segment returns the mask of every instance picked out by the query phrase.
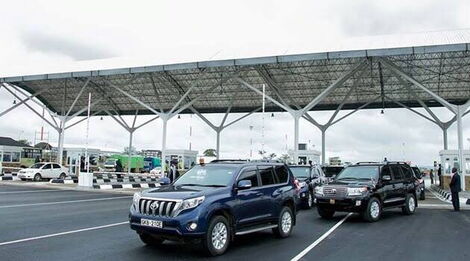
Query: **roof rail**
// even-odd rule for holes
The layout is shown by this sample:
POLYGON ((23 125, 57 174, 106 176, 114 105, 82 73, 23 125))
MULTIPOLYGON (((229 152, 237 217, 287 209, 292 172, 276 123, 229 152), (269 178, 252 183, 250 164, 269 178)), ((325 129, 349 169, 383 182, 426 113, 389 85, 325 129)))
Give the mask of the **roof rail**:
POLYGON ((409 165, 407 162, 403 161, 388 161, 385 163, 389 164, 391 163, 394 164, 398 164, 396 163, 401 164, 405 164, 409 165))
POLYGON ((354 165, 369 164, 380 164, 381 162, 366 161, 362 162, 358 162, 354 165))
POLYGON ((238 163, 249 162, 249 160, 237 159, 217 159, 210 162, 211 163, 238 163))

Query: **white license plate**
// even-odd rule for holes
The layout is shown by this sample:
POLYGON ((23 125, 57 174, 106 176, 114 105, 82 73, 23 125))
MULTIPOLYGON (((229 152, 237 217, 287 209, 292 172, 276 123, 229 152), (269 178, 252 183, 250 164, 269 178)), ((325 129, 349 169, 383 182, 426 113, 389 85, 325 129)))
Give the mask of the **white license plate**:
POLYGON ((162 221, 153 220, 145 219, 141 219, 141 225, 146 226, 160 228, 164 227, 163 226, 163 225, 162 221))
POLYGON ((331 199, 329 200, 330 204, 335 204, 335 199, 331 199))

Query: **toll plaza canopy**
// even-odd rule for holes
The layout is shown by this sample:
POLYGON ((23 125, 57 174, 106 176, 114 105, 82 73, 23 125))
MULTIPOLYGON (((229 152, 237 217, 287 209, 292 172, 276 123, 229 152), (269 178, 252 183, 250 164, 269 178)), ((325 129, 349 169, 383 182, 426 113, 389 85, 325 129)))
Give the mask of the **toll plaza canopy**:
MULTIPOLYGON (((456 104, 464 104, 470 97, 470 68, 469 43, 465 43, 395 48, 343 51, 237 59, 207 61, 139 67, 33 75, 0 78, 0 82, 14 85, 34 95, 53 112, 63 114, 76 102, 70 113, 74 114, 87 104, 89 95, 78 95, 91 93, 94 100, 101 99, 91 107, 93 112, 113 111, 121 115, 128 114, 154 114, 150 110, 129 97, 130 95, 160 112, 169 112, 186 92, 185 102, 197 99, 191 106, 203 113, 212 113, 225 112, 227 107, 232 103, 232 112, 249 112, 259 107, 261 103, 260 98, 250 86, 261 90, 262 84, 266 84, 266 94, 280 102, 294 108, 298 107, 303 108, 335 81, 342 80, 329 94, 308 110, 324 110, 335 109, 347 98, 342 109, 355 109, 367 103, 366 108, 403 107, 397 103, 408 106, 420 106, 418 98, 429 106, 443 106, 423 89, 417 87, 409 77, 449 102, 456 104), (347 97, 353 86, 352 93, 347 97)), ((266 106, 266 111, 279 111, 284 109, 269 102, 266 106)), ((181 113, 191 112, 190 108, 185 108, 181 113)))
MULTIPOLYGON (((91 115, 109 115, 130 133, 130 148, 133 132, 147 123, 135 126, 137 115, 152 114, 163 121, 162 158, 165 158, 167 121, 179 113, 195 113, 217 133, 217 152, 220 152, 220 131, 264 107, 266 111, 287 111, 294 118, 294 163, 298 158, 299 130, 299 119, 304 118, 322 131, 322 163, 325 163, 325 132, 331 126, 360 109, 400 107, 405 108, 437 125, 443 131, 444 149, 447 149, 447 129, 457 121, 459 161, 463 162, 463 148, 462 117, 470 112, 470 30, 462 30, 447 34, 434 33, 432 41, 425 35, 421 41, 409 41, 405 44, 386 45, 385 49, 377 45, 366 49, 356 48, 314 53, 281 55, 253 58, 217 60, 160 65, 97 70, 89 70, 7 77, 0 78, 0 85, 21 101, 0 114, 0 117, 12 109, 24 104, 59 132, 59 159, 62 159, 64 130, 76 124, 65 126, 66 122, 78 116, 86 115, 89 97, 91 93, 91 115), (318 123, 308 112, 313 110, 336 110, 326 124, 318 123), (444 106, 455 116, 449 121, 441 120, 431 109, 436 106, 444 106), (225 113, 222 123, 217 126, 204 117, 201 113, 225 113), (27 101, 34 101, 46 109, 53 120, 47 120, 29 105, 27 101), (233 111, 247 114, 225 125, 227 117, 233 111), (132 125, 126 123, 120 115, 135 115, 132 125), (339 111, 350 108, 350 113, 337 118, 339 111), (412 107, 423 107, 427 113, 420 112, 412 107)), ((465 164, 460 165, 465 174, 465 164)), ((396 39, 402 40, 400 35, 396 39)))

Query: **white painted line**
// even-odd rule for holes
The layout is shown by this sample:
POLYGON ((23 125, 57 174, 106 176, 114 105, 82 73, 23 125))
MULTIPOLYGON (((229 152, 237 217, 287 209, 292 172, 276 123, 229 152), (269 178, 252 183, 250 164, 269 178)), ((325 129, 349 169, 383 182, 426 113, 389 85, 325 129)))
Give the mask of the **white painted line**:
POLYGON ((49 190, 37 190, 21 191, 6 191, 0 192, 0 194, 6 194, 23 193, 30 193, 47 192, 52 192, 69 191, 75 191, 73 190, 63 190, 51 189, 49 190))
POLYGON ((149 187, 148 183, 142 183, 141 186, 141 188, 149 188, 149 187))
POLYGON ((47 238, 55 237, 65 235, 82 232, 107 228, 121 225, 128 224, 130 223, 127 220, 126 222, 122 222, 105 225, 87 228, 69 231, 52 234, 34 237, 16 240, 13 241, 1 242, 0 245, 1 246, 14 244, 24 242, 36 240, 47 238))
POLYGON ((303 257, 310 251, 320 243, 327 237, 343 223, 345 222, 347 218, 351 216, 354 213, 350 213, 347 215, 337 223, 329 230, 305 249, 296 256, 290 260, 293 261, 297 261, 301 259, 303 257))
POLYGON ((122 188, 133 188, 132 185, 133 184, 122 184, 122 188))
POLYGON ((12 205, 0 206, 0 209, 5 208, 22 207, 29 206, 33 206, 52 205, 58 204, 77 203, 86 202, 101 201, 119 199, 128 198, 132 198, 132 196, 120 196, 118 197, 99 198, 91 199, 76 200, 66 201, 51 202, 41 203, 21 204, 16 205, 12 205))

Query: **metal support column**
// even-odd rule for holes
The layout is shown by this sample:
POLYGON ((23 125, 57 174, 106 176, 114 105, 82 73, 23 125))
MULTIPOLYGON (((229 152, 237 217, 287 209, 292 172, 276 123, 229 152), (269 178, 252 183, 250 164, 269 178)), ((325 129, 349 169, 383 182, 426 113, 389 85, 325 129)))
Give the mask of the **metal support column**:
POLYGON ((217 128, 216 131, 216 159, 220 159, 220 137, 222 129, 223 128, 217 128))
POLYGON ((164 173, 166 166, 166 150, 167 132, 167 124, 168 120, 169 120, 167 115, 162 114, 160 117, 161 117, 163 125, 162 138, 162 146, 161 157, 161 161, 162 173, 164 173))
POLYGON ((297 112, 293 114, 294 122, 294 151, 293 158, 294 164, 298 164, 298 159, 299 141, 299 122, 300 118, 302 115, 302 113, 298 111, 295 111, 297 112))
POLYGON ((326 164, 326 132, 327 128, 322 128, 321 130, 320 128, 322 135, 322 156, 321 161, 322 159, 322 165, 326 164))
POLYGON ((132 155, 131 150, 133 143, 133 137, 134 129, 131 129, 129 132, 129 139, 128 156, 128 163, 127 170, 129 176, 131 172, 131 157, 132 155))
POLYGON ((462 116, 466 109, 466 107, 462 106, 457 106, 456 116, 457 120, 458 145, 458 152, 461 180, 461 185, 463 190, 465 190, 465 177, 466 171, 465 160, 463 150, 464 150, 463 139, 463 133, 462 116))
POLYGON ((65 118, 60 117, 60 127, 58 130, 59 137, 58 140, 58 148, 57 163, 62 164, 64 147, 64 143, 65 125, 65 118))
POLYGON ((448 150, 448 141, 447 128, 442 128, 443 134, 443 140, 444 150, 448 150))

